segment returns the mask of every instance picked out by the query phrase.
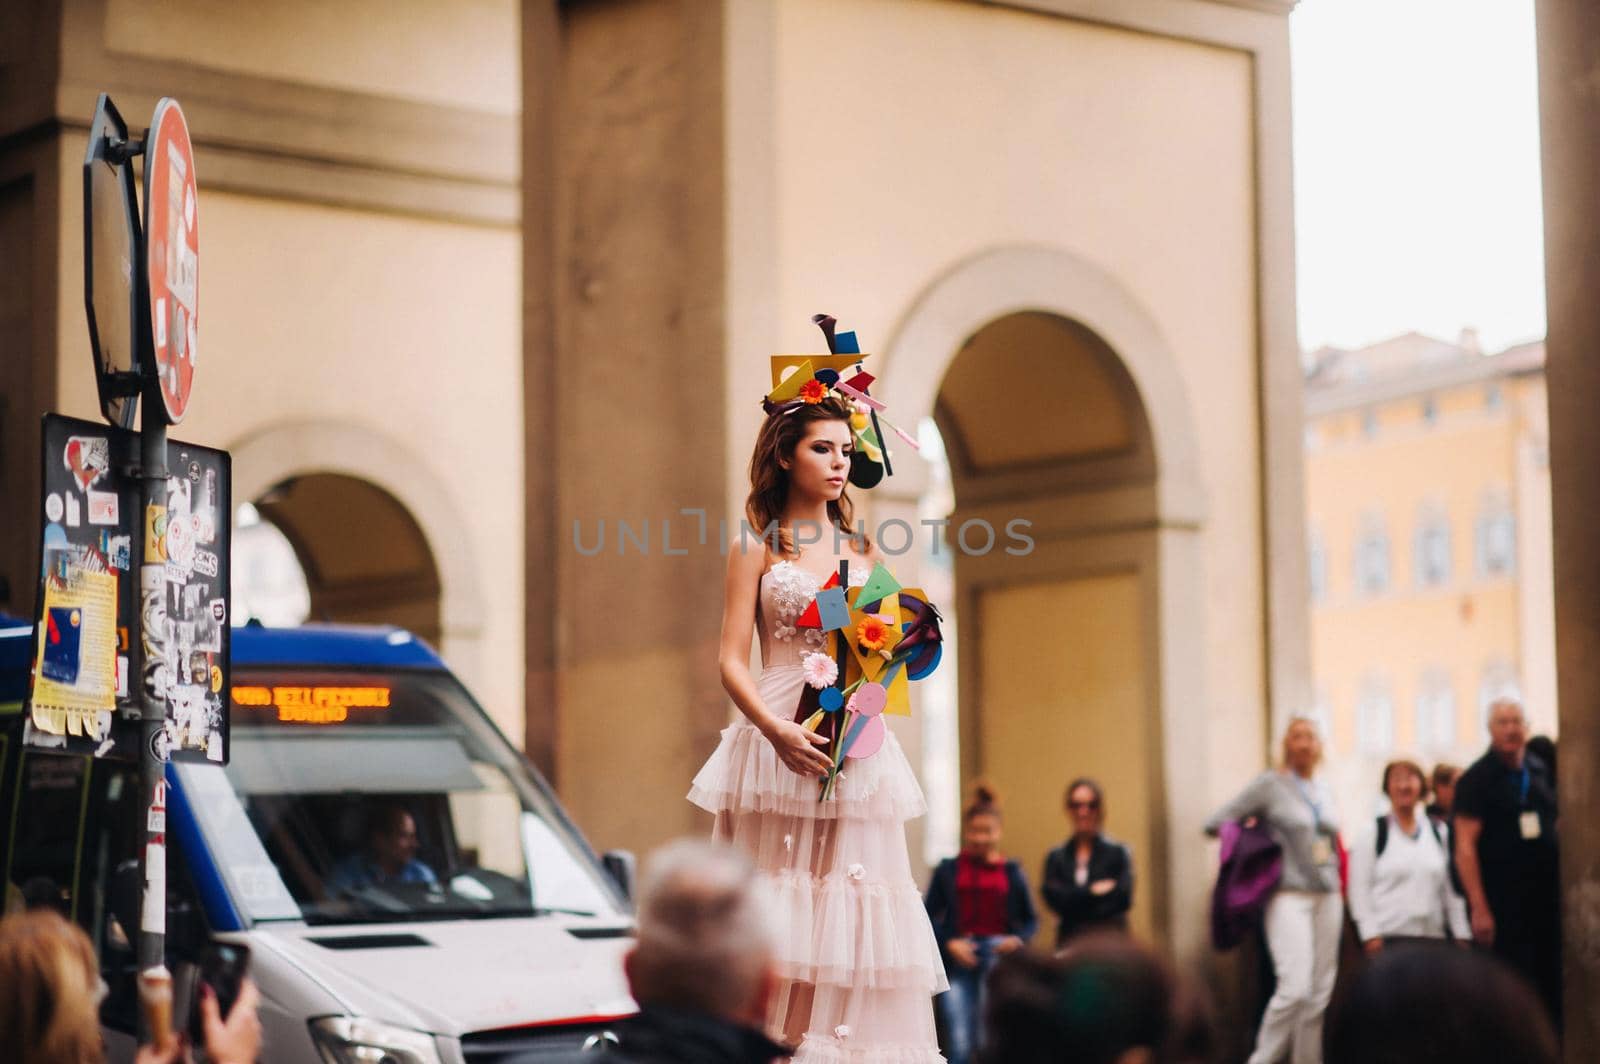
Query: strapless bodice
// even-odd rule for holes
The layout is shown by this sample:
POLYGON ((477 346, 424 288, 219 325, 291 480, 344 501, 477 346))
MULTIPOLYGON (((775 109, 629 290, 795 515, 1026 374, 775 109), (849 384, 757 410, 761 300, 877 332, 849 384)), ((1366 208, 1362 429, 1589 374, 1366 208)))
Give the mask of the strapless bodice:
MULTIPOLYGON (((813 600, 822 582, 808 570, 788 560, 780 560, 763 574, 760 582, 758 623, 761 627, 760 640, 763 670, 798 666, 806 654, 823 646, 823 633, 818 629, 798 628, 795 621, 813 600)), ((850 565, 849 585, 857 588, 867 581, 869 567, 863 563, 850 565)))

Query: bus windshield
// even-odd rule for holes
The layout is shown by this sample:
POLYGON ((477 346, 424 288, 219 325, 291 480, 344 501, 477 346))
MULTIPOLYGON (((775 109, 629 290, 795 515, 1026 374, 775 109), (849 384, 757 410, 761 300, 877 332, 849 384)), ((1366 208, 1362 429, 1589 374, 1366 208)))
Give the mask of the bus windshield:
POLYGON ((233 674, 230 765, 178 765, 183 787, 231 894, 253 920, 294 918, 320 924, 538 915, 553 912, 612 917, 620 913, 617 895, 557 806, 453 677, 440 672, 239 669, 233 674))

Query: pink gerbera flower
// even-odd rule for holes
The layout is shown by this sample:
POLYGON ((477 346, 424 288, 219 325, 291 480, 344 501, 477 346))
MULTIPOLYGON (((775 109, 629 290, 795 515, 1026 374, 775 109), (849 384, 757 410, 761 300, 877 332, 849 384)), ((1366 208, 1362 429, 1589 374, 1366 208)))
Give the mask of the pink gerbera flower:
POLYGON ((811 687, 819 690, 833 685, 837 678, 837 664, 829 655, 819 652, 811 652, 802 659, 802 668, 805 681, 811 687))

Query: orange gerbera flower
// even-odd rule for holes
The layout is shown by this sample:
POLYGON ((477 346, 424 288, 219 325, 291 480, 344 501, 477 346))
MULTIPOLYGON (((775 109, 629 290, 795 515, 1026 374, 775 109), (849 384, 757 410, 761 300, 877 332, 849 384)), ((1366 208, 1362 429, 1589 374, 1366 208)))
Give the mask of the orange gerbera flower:
POLYGON ((888 626, 879 616, 868 614, 857 626, 856 634, 858 643, 864 650, 875 651, 883 650, 888 637, 888 626))
POLYGON ((799 397, 808 404, 819 404, 827 397, 827 386, 820 380, 813 378, 802 384, 799 393, 799 397))

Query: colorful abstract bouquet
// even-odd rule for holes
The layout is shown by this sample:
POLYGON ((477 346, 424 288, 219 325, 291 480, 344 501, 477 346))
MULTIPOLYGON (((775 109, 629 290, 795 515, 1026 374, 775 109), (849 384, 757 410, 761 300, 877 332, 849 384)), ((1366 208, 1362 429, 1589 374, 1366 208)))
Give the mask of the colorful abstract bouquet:
POLYGON ((877 753, 887 736, 884 714, 909 715, 909 681, 923 679, 936 668, 942 656, 940 614, 920 589, 902 587, 883 564, 876 565, 862 586, 848 587, 848 563, 844 563, 796 620, 796 627, 823 630, 825 649, 808 654, 802 663, 806 683, 794 718, 807 729, 828 736, 832 767, 823 783, 819 800, 828 799, 847 758, 864 759, 877 753))

